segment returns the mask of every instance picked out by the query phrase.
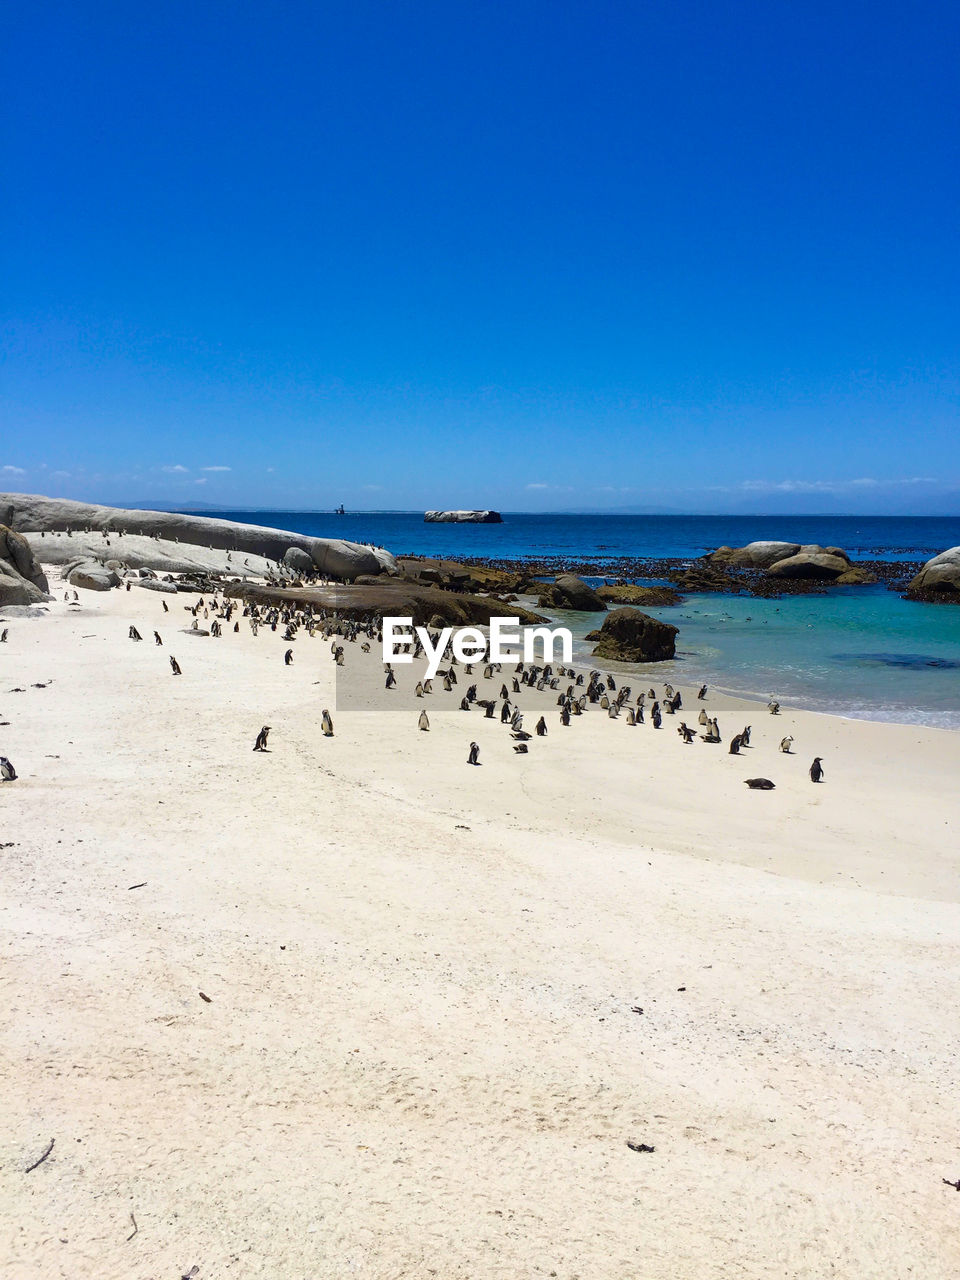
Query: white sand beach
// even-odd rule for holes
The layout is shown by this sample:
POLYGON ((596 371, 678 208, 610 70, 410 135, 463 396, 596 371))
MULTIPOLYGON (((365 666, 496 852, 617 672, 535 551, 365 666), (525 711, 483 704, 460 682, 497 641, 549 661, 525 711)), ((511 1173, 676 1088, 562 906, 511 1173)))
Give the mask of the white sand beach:
MULTIPOLYGON (((397 666, 396 711, 337 708, 329 642, 231 625, 220 638, 183 636, 195 597, 139 591, 83 592, 73 609, 52 569, 54 601, 41 616, 10 616, 0 655, 0 747, 20 776, 0 789, 0 916, 3 1084, 0 1093, 0 1274, 16 1280, 282 1278, 654 1280, 953 1277, 960 1273, 959 1194, 942 1180, 960 1178, 960 1099, 955 1082, 960 1017, 960 733, 845 720, 708 695, 725 733, 752 723, 750 750, 681 743, 670 715, 659 732, 592 709, 562 729, 551 692, 519 694, 528 729, 545 713, 550 733, 518 757, 501 722, 456 710, 464 688, 414 699, 415 668, 397 666), (813 755, 824 758, 825 782, 814 786, 806 774, 813 755), (250 750, 262 724, 271 725, 268 753, 250 750), (751 792, 744 778, 769 776, 777 790, 751 792), (334 712, 335 736, 320 735, 321 708, 334 712), (469 741, 480 744, 480 768, 465 764, 469 741), (795 735, 794 755, 777 751, 783 735, 795 735)), ((379 690, 382 662, 347 643, 346 663, 379 690)), ((695 687, 682 687, 687 723, 696 723, 695 687)), ((658 682, 654 665, 629 679, 635 690, 658 682)))

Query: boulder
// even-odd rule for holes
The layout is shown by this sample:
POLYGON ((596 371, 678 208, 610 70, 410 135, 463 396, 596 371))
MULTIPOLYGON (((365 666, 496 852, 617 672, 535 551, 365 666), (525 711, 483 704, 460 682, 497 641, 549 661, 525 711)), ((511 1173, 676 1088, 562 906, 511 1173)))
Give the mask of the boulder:
POLYGON ((537 608, 549 608, 566 609, 587 612, 598 612, 606 609, 606 605, 599 595, 581 579, 571 574, 562 574, 551 584, 543 584, 537 608))
POLYGON ((654 618, 638 610, 624 607, 608 613, 599 631, 591 632, 586 638, 597 642, 593 652, 594 656, 612 661, 642 663, 672 659, 675 655, 675 640, 679 628, 654 618))
POLYGON ((849 568, 833 581, 838 585, 872 585, 878 581, 877 575, 861 566, 849 568))
POLYGON ((847 558, 831 554, 819 547, 815 549, 803 549, 797 554, 777 560, 766 571, 766 577, 773 578, 835 580, 850 571, 850 563, 847 558))
POLYGON ((176 582, 166 581, 162 581, 153 577, 152 579, 140 579, 137 583, 138 586, 152 591, 171 594, 177 594, 178 588, 176 582))
POLYGON ((500 513, 489 509, 483 510, 434 510, 426 511, 424 515, 424 522, 459 523, 502 523, 502 517, 500 513))
POLYGON ((0 525, 0 606, 28 605, 40 603, 49 599, 47 579, 35 558, 28 542, 20 535, 5 525, 0 525))
MULTIPOLYGON (((0 493, 0 520, 18 532, 40 534, 51 531, 95 531, 100 534, 141 535, 141 545, 146 538, 184 544, 185 552, 192 546, 232 553, 235 561, 248 554, 279 562, 289 547, 300 547, 310 555, 314 566, 326 575, 350 581, 360 573, 397 573, 395 561, 388 552, 337 539, 323 539, 272 528, 183 513, 120 509, 37 495, 0 493)), ((129 548, 124 538, 124 560, 134 568, 129 548)), ((164 571, 168 566, 155 561, 146 566, 164 571)))
POLYGON ((67 581, 72 587, 100 591, 107 591, 120 584, 120 578, 114 571, 98 561, 86 560, 68 570, 64 576, 67 581))
POLYGON ((779 560, 798 554, 802 549, 800 544, 776 541, 754 541, 741 548, 722 547, 707 557, 710 561, 735 567, 767 569, 779 560))
POLYGON ((908 585, 906 593, 908 598, 947 601, 960 603, 960 545, 946 550, 929 560, 908 585))
POLYGON ((291 546, 284 553, 282 559, 284 565, 298 573, 313 573, 316 568, 312 555, 301 547, 291 546))

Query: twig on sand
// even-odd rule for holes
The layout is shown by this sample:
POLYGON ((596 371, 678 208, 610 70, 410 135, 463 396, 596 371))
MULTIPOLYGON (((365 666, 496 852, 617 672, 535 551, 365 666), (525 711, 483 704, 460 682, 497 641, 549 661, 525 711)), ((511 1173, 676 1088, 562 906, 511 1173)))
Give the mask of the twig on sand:
POLYGON ((145 886, 148 882, 142 882, 133 885, 128 887, 128 891, 140 888, 145 886))
POLYGON ((133 1239, 138 1232, 138 1228, 133 1212, 130 1212, 130 1219, 133 1225, 134 1229, 132 1233, 126 1238, 126 1243, 133 1239))
POLYGON ((39 1158, 24 1171, 26 1173, 30 1173, 46 1160, 53 1148, 55 1143, 55 1139, 51 1139, 50 1143, 39 1158))
POLYGON ((203 992, 201 990, 198 994, 203 1001, 207 1003, 211 1003, 212 999, 203 992))

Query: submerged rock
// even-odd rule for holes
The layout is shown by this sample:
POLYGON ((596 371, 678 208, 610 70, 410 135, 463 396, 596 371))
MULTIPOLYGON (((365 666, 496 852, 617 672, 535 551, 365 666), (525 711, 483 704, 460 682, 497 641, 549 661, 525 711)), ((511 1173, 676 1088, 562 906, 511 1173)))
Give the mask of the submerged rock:
POLYGON ((623 604, 644 605, 651 607, 673 606, 682 602, 682 596, 673 587, 661 586, 644 586, 632 584, 603 585, 597 589, 597 594, 602 600, 616 602, 623 604))
POLYGON ((620 608, 608 613, 600 630, 592 632, 585 638, 597 641, 593 655, 613 661, 640 663, 668 660, 675 656, 675 644, 678 628, 632 608, 620 608))

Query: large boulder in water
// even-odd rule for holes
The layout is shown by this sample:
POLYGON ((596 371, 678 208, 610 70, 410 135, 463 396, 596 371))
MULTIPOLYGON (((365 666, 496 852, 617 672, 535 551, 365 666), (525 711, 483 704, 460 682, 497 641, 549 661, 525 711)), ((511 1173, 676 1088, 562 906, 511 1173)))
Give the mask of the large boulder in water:
POLYGON ((946 601, 960 603, 960 545, 946 550, 929 560, 908 585, 906 593, 908 597, 913 599, 946 601))
POLYGON ((562 574, 551 584, 545 584, 538 602, 538 608, 552 608, 591 612, 598 612, 606 609, 606 604, 597 593, 577 576, 570 574, 562 574))
POLYGON ((600 630, 590 633, 586 638, 597 642, 593 655, 611 661, 642 663, 672 659, 675 655, 675 639, 679 629, 635 609, 619 608, 608 613, 600 630))
POLYGON ((828 580, 836 580, 851 569, 849 558, 844 553, 834 554, 820 547, 804 547, 796 554, 779 559, 766 570, 766 577, 774 578, 828 580))

